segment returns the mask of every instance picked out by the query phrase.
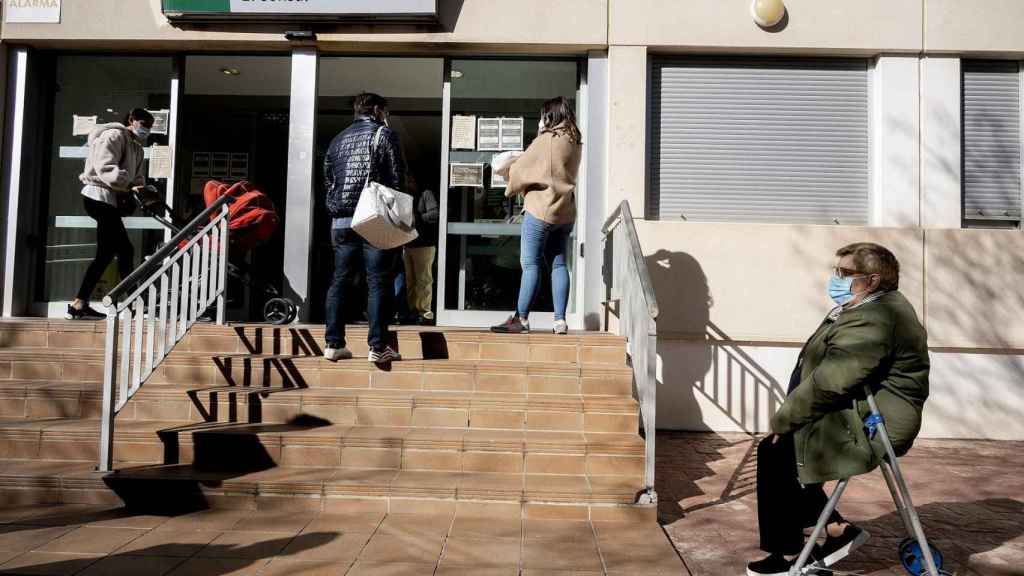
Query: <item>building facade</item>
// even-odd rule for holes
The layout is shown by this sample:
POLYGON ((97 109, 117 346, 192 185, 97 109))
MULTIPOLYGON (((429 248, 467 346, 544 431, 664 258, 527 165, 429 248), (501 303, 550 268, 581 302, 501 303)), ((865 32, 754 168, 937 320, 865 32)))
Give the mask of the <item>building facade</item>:
MULTIPOLYGON (((543 99, 561 94, 575 101, 584 138, 570 321, 575 328, 599 329, 605 316, 601 225, 623 199, 631 204, 659 300, 659 425, 667 428, 764 431, 802 343, 830 306, 824 289, 836 248, 853 241, 873 240, 892 248, 902 263, 902 289, 927 325, 932 349, 932 399, 926 411, 925 434, 937 437, 1024 438, 1024 236, 1021 232, 1021 76, 1023 4, 1012 0, 870 0, 860 3, 787 0, 784 20, 767 30, 753 22, 749 0, 626 0, 380 2, 379 14, 302 17, 284 13, 231 14, 231 2, 164 0, 63 2, 59 23, 5 23, 0 34, 5 90, 3 315, 60 315, 91 255, 93 236, 79 203, 77 177, 89 122, 113 121, 135 105, 166 112, 167 126, 152 141, 171 153, 163 178, 153 180, 180 213, 195 212, 204 180, 249 178, 268 191, 282 214, 281 232, 249 256, 248 264, 301 304, 303 319, 319 321, 331 261, 318 165, 331 138, 351 120, 348 101, 361 90, 388 96, 409 164, 421 182, 442 191, 436 306, 441 324, 483 327, 510 312, 518 279, 518 226, 487 166, 495 151, 529 143, 543 99), (500 135, 509 119, 509 141, 500 135)), ((167 236, 161 226, 138 214, 128 221, 137 252, 146 253, 167 236)), ((258 309, 258 295, 251 294, 236 312, 258 309)), ((352 3, 320 3, 339 14, 352 3)))

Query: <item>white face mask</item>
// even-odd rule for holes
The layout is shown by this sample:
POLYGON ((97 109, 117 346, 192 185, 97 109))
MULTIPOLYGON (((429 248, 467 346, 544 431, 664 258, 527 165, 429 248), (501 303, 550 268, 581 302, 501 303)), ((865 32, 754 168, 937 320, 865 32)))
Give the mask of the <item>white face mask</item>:
POLYGON ((539 121, 538 126, 538 134, 542 132, 543 132, 546 127, 546 125, 543 118, 542 117, 539 121))

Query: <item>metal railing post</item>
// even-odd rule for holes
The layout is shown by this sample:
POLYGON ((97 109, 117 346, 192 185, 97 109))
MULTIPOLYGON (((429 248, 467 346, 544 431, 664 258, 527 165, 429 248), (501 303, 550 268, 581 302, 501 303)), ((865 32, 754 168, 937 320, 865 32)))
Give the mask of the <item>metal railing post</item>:
POLYGON ((609 293, 617 301, 618 333, 627 338, 627 351, 631 359, 645 441, 644 489, 637 499, 640 504, 657 504, 657 494, 655 489, 656 457, 657 345, 657 329, 658 305, 628 202, 623 201, 603 225, 602 230, 611 252, 609 293))
POLYGON ((226 205, 222 207, 223 220, 220 223, 221 229, 217 248, 219 257, 218 276, 217 316, 216 321, 218 325, 225 325, 226 311, 227 274, 228 252, 229 248, 228 237, 228 215, 229 207, 226 205))
POLYGON ((102 472, 110 472, 113 467, 113 443, 115 407, 116 371, 116 355, 118 343, 118 321, 117 302, 108 305, 105 341, 104 364, 104 375, 102 397, 102 413, 98 470, 102 472))
POLYGON ((157 369, 174 347, 212 303, 211 292, 215 290, 219 306, 218 321, 223 325, 226 300, 226 250, 228 242, 228 204, 233 198, 224 196, 209 206, 182 229, 166 244, 109 292, 103 300, 108 309, 105 340, 101 424, 98 470, 104 472, 113 471, 115 424, 117 414, 157 369), (219 254, 210 254, 215 247, 221 248, 219 254))

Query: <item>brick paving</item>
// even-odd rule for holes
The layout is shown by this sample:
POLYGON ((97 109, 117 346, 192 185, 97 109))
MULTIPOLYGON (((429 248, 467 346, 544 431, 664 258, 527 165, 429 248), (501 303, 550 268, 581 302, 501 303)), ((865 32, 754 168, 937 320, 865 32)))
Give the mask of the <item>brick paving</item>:
POLYGON ((0 574, 35 574, 101 576, 252 576, 676 576, 686 571, 660 526, 650 519, 615 522, 557 519, 557 511, 550 509, 541 517, 495 514, 493 507, 464 514, 390 514, 367 512, 341 514, 309 512, 300 510, 263 511, 209 510, 169 517, 135 514, 119 509, 77 505, 10 507, 0 509, 0 574))
MULTIPOLYGON (((962 576, 1024 576, 1024 442, 920 440, 901 463, 926 531, 946 557, 945 571, 962 576)), ((746 561, 761 555, 757 547, 755 478, 756 474, 756 438, 740 434, 708 434, 659 432, 657 470, 660 520, 693 576, 723 576, 744 574, 746 561)), ((876 576, 906 575, 895 554, 904 533, 880 471, 852 480, 839 506, 845 517, 870 531, 873 539, 835 569, 876 576)))

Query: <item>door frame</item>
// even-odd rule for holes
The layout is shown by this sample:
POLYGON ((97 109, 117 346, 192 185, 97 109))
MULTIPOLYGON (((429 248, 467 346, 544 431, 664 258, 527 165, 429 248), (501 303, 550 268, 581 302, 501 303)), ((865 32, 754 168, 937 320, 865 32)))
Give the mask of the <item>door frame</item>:
MULTIPOLYGON (((442 95, 442 119, 440 181, 440 211, 438 253, 437 295, 435 303, 437 326, 486 327, 503 322, 514 310, 514 305, 507 310, 493 311, 448 309, 447 294, 447 270, 450 263, 447 261, 449 230, 448 214, 450 145, 452 109, 451 73, 453 60, 551 60, 577 63, 577 85, 576 96, 577 118, 581 131, 586 135, 589 104, 587 85, 587 57, 554 57, 530 58, 521 56, 499 57, 445 56, 442 95)), ((570 329, 579 330, 584 329, 586 261, 583 257, 584 242, 586 238, 587 206, 586 180, 588 159, 587 138, 584 137, 576 194, 577 224, 573 237, 573 260, 570 284, 572 292, 570 296, 570 307, 565 317, 570 329)), ((531 312, 530 319, 532 329, 550 330, 554 321, 552 312, 531 312)))

